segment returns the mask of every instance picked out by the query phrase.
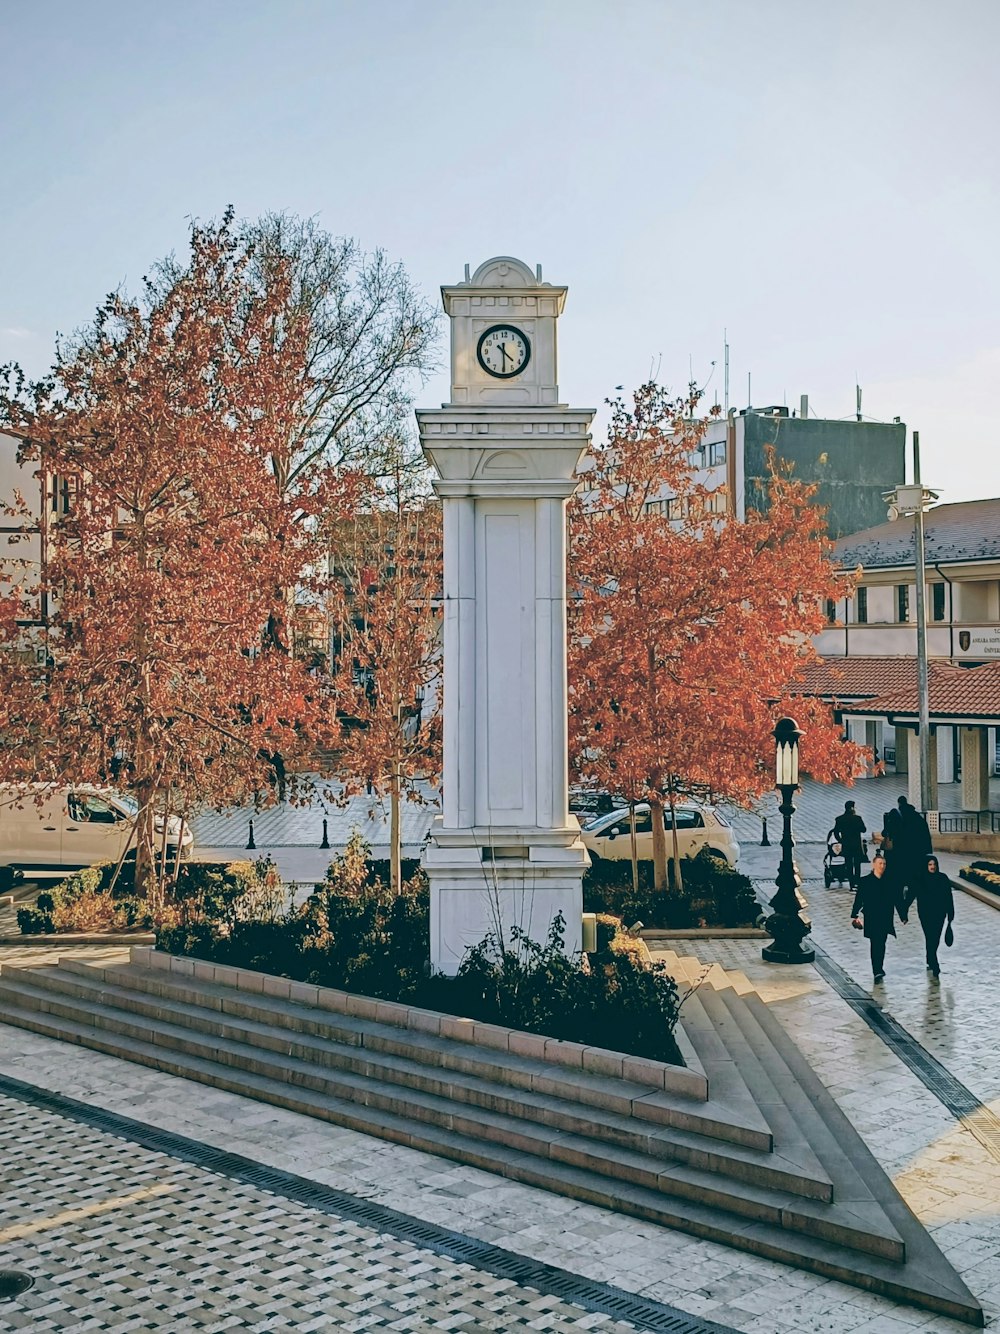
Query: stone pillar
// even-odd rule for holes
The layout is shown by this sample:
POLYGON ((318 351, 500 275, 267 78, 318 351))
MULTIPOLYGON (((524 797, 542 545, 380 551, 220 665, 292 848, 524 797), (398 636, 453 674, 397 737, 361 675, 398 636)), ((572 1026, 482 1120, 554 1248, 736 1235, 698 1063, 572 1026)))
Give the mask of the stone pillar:
POLYGON ((938 742, 937 751, 937 777, 939 783, 951 783, 955 781, 955 764, 953 727, 948 726, 942 726, 935 729, 938 742))
POLYGON ((431 966, 436 971, 455 974, 467 949, 493 934, 510 947, 514 925, 542 944, 557 913, 563 915, 565 949, 572 954, 581 948, 582 878, 589 863, 577 820, 568 813, 566 618, 566 508, 577 485, 576 469, 589 443, 592 413, 558 403, 555 326, 567 289, 552 286, 515 259, 487 260, 466 282, 441 289, 452 332, 452 399, 440 409, 417 411, 422 449, 435 472, 444 521, 443 810, 432 826, 423 861, 430 883, 431 966))
POLYGON ((975 726, 962 726, 960 731, 962 779, 962 806, 964 810, 978 812, 989 808, 989 790, 990 770, 988 741, 990 732, 987 728, 975 726))
POLYGON ((907 773, 909 768, 908 743, 909 729, 896 726, 894 730, 895 770, 898 774, 907 773))
MULTIPOLYGON (((919 737, 917 731, 908 729, 906 734, 908 742, 908 799, 919 811, 921 808, 920 757, 919 737)), ((930 810, 938 809, 937 738, 935 733, 932 729, 929 740, 930 798, 930 810)))

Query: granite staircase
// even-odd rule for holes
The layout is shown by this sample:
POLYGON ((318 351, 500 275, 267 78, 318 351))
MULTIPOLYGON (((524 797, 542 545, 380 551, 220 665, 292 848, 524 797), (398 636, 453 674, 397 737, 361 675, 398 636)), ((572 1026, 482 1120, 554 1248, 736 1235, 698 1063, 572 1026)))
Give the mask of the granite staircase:
POLYGON ((840 1109, 744 976, 667 953, 665 957, 685 996, 678 1038, 687 1066, 682 1068, 255 973, 134 948, 130 962, 101 968, 62 958, 56 966, 0 968, 0 1017, 5 1022, 286 1108, 824 1275, 975 1325, 983 1324, 982 1309, 893 1187, 840 1109))

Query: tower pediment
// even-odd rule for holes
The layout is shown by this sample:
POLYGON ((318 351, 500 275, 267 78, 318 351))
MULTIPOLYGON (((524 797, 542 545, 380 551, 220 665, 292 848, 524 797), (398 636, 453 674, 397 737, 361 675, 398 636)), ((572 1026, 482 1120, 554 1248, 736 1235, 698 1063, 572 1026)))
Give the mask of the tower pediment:
POLYGON ((542 285, 540 280, 523 261, 508 256, 501 256, 487 260, 477 268, 470 281, 470 285, 476 287, 533 287, 542 285))

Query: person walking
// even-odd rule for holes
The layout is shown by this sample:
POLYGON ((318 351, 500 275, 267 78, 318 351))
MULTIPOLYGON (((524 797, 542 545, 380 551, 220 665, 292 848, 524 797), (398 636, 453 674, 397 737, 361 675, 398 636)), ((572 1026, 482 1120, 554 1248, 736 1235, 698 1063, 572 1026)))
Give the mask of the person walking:
POLYGON ((836 818, 833 829, 834 835, 841 845, 841 851, 844 858, 850 887, 857 890, 861 877, 861 865, 864 854, 863 837, 866 831, 866 826, 862 818, 856 813, 854 800, 848 800, 845 804, 844 812, 836 818))
POLYGON ((898 809, 892 808, 884 813, 882 829, 874 838, 884 855, 886 862, 886 872, 895 877, 898 868, 899 860, 902 854, 902 820, 898 809))
POLYGON ((916 900, 918 916, 924 937, 926 949, 926 965, 936 979, 940 976, 938 950, 944 925, 948 922, 948 933, 945 937, 945 944, 950 946, 952 938, 951 926, 955 913, 952 885, 948 876, 941 872, 937 858, 933 853, 927 857, 925 871, 910 890, 906 900, 906 909, 916 900))
POLYGON ((892 868, 901 886, 905 886, 908 891, 915 892, 926 871, 926 860, 933 850, 929 827, 925 818, 904 796, 900 796, 897 803, 899 810, 898 855, 892 868))
POLYGON ((852 926, 863 931, 869 941, 874 983, 881 983, 885 976, 884 962, 888 935, 895 936, 894 917, 897 913, 903 925, 909 920, 899 884, 886 873, 886 859, 881 849, 874 853, 871 873, 861 879, 852 908, 852 926))

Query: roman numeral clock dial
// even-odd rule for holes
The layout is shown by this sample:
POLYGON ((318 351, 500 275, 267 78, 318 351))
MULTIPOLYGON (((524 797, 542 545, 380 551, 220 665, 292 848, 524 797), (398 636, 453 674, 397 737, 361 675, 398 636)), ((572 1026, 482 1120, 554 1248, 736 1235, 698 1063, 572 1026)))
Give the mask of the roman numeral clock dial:
POLYGON ((531 354, 530 342, 526 334, 511 325, 493 325, 482 332, 477 345, 477 358, 484 371, 495 378, 510 378, 522 372, 528 364, 531 354))

